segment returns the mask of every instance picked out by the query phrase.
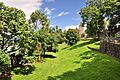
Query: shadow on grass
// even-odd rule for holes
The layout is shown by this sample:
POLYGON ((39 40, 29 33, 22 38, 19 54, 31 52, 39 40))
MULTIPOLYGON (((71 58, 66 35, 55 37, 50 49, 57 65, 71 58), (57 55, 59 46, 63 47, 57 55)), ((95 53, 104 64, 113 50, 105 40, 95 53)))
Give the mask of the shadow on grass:
POLYGON ((0 80, 13 80, 10 78, 0 78, 0 80))
POLYGON ((35 66, 27 65, 20 67, 14 69, 13 72, 14 73, 20 75, 18 74, 26 75, 33 74, 31 73, 35 70, 35 66))
POLYGON ((57 57, 50 54, 46 54, 41 56, 44 58, 55 58, 57 57))
POLYGON ((87 38, 83 39, 80 40, 84 41, 87 41, 93 39, 91 38, 87 38))
POLYGON ((76 45, 73 46, 69 49, 71 50, 75 49, 79 47, 81 47, 94 43, 98 41, 97 39, 90 39, 89 41, 76 45))
POLYGON ((64 50, 70 47, 67 47, 69 46, 62 48, 62 50, 64 50))
POLYGON ((98 52, 88 51, 80 55, 81 59, 80 57, 80 61, 74 61, 73 64, 81 64, 83 65, 73 71, 69 71, 57 76, 51 77, 53 76, 49 76, 48 79, 49 80, 119 80, 120 78, 120 73, 119 75, 120 69, 120 63, 112 61, 112 60, 107 57, 102 56, 98 54, 96 53, 98 52), (92 60, 90 59, 93 58, 92 60))
POLYGON ((95 48, 93 48, 89 46, 87 46, 87 48, 93 51, 96 51, 100 52, 100 50, 95 48))
POLYGON ((95 45, 100 45, 100 43, 95 43, 95 45))

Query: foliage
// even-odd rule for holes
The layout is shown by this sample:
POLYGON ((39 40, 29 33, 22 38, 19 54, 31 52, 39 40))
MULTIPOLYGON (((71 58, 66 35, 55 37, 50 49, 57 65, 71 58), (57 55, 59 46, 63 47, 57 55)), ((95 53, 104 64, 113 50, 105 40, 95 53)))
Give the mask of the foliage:
POLYGON ((10 55, 15 53, 15 56, 18 56, 20 53, 23 57, 25 55, 29 55, 27 56, 31 55, 31 46, 34 46, 32 45, 33 39, 32 41, 33 32, 32 28, 26 21, 24 12, 18 9, 12 7, 6 6, 2 3, 0 3, 0 45, 1 43, 0 47, 3 51, 10 54, 10 55))
POLYGON ((82 16, 82 17, 84 24, 87 24, 87 33, 90 35, 94 35, 98 34, 98 38, 101 36, 99 35, 101 31, 102 32, 105 28, 107 26, 103 25, 106 24, 105 21, 105 19, 110 20, 110 26, 111 24, 111 20, 113 20, 113 17, 116 15, 117 16, 116 21, 114 19, 113 23, 114 22, 118 23, 119 20, 118 21, 117 18, 119 19, 118 16, 117 15, 119 15, 119 10, 120 2, 117 0, 88 0, 87 2, 87 6, 85 8, 81 9, 80 13, 82 16))
POLYGON ((55 34, 52 28, 48 28, 46 29, 42 27, 39 31, 39 35, 38 36, 39 42, 43 43, 42 44, 42 49, 43 47, 44 51, 52 51, 56 52, 57 51, 57 47, 58 41, 57 42, 58 39, 56 35, 56 32, 55 34))
POLYGON ((32 24, 32 28, 33 26, 35 31, 39 30, 40 27, 45 27, 46 29, 49 25, 49 21, 47 20, 47 16, 42 12, 39 10, 35 10, 30 16, 29 23, 32 24))
POLYGON ((37 10, 31 14, 31 16, 30 21, 29 19, 30 25, 31 23, 34 28, 34 34, 35 32, 34 36, 35 40, 35 45, 38 45, 36 44, 41 43, 42 53, 43 54, 45 55, 45 52, 48 51, 55 51, 56 53, 57 49, 57 41, 58 39, 56 33, 57 35, 57 27, 56 29, 54 28, 50 28, 49 25, 49 21, 47 19, 46 15, 40 11, 38 10, 37 10))
POLYGON ((10 58, 8 54, 1 50, 0 51, 0 67, 5 65, 7 65, 5 64, 10 65, 10 58))
POLYGON ((73 44, 77 43, 78 40, 79 42, 80 37, 79 36, 79 32, 75 29, 67 29, 69 30, 65 33, 66 41, 67 44, 72 46, 73 44))
POLYGON ((26 38, 26 37, 29 33, 28 29, 28 25, 26 24, 25 15, 23 12, 24 11, 18 10, 18 9, 6 6, 4 6, 1 2, 0 4, 0 10, 1 8, 0 13, 1 14, 0 17, 1 17, 0 24, 1 25, 0 28, 1 44, 0 48, 6 52, 9 52, 9 53, 12 52, 19 50, 20 48, 24 46, 24 42, 26 38), (8 50, 9 48, 9 51, 8 50))
POLYGON ((110 38, 111 37, 115 37, 115 34, 120 31, 120 27, 118 27, 115 25, 120 23, 120 1, 118 0, 110 0, 112 1, 107 1, 105 4, 105 10, 106 16, 108 20, 109 23, 107 31, 108 29, 109 33, 110 38))
POLYGON ((64 42, 64 33, 62 32, 62 28, 61 30, 58 26, 56 26, 52 28, 53 31, 57 37, 59 45, 60 44, 64 42))

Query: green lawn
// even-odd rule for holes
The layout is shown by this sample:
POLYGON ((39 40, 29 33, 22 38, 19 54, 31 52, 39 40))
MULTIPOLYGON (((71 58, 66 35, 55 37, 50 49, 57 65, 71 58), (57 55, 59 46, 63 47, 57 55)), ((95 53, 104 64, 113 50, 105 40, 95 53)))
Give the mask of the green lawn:
MULTIPOLYGON (((34 67, 32 67, 31 71, 27 71, 30 73, 26 74, 14 74, 12 78, 12 80, 120 80, 120 61, 117 59, 112 57, 105 54, 100 53, 95 51, 92 51, 87 48, 87 46, 89 46, 93 48, 99 48, 99 42, 96 42, 90 39, 86 40, 82 40, 75 45, 71 47, 68 46, 64 44, 60 45, 59 46, 59 52, 55 53, 46 53, 50 55, 50 54, 53 55, 51 58, 46 58, 44 63, 33 63, 34 67)), ((25 73, 26 69, 24 70, 23 68, 23 73, 25 73)))

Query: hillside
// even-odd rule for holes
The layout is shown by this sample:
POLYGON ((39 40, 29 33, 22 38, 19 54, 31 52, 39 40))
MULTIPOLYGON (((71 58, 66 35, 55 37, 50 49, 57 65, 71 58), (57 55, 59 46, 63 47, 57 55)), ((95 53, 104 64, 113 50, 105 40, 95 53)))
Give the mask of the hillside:
MULTIPOLYGON (((34 63, 33 65, 35 66, 33 71, 29 74, 25 75, 21 74, 17 75, 14 74, 13 78, 12 76, 12 80, 119 80, 120 78, 120 64, 119 60, 108 55, 94 51, 92 51, 86 47, 89 46, 93 48, 99 48, 99 42, 97 42, 91 39, 86 39, 88 40, 82 40, 80 41, 76 44, 70 47, 65 44, 59 45, 59 52, 55 53, 48 53, 46 54, 50 56, 46 58, 44 63, 34 63)), ((24 69, 23 72, 25 71, 24 69)))

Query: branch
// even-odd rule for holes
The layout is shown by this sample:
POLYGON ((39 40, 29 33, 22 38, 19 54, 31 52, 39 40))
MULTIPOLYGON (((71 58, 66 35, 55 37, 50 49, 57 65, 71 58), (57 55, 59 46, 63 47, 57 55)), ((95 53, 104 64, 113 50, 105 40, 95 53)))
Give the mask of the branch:
POLYGON ((14 52, 20 49, 22 47, 18 47, 20 48, 10 51, 7 52, 9 53, 14 52))

